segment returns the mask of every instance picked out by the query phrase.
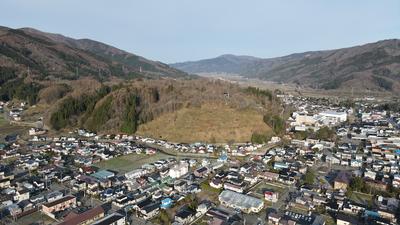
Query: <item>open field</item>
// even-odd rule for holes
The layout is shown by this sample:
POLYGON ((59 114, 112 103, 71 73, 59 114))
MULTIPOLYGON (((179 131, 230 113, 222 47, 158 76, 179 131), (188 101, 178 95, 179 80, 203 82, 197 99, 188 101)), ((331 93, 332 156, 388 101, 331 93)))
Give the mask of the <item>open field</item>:
POLYGON ((219 194, 223 191, 220 189, 216 189, 210 186, 209 184, 209 180, 205 180, 200 186, 202 191, 199 193, 197 193, 197 196, 200 201, 205 200, 209 200, 216 201, 217 203, 218 199, 219 194))
POLYGON ((263 122, 263 115, 255 110, 243 110, 233 109, 225 105, 216 105, 206 104, 196 108, 197 107, 184 108, 172 113, 168 113, 161 116, 152 121, 140 126, 138 132, 139 135, 165 139, 172 141, 189 143, 201 141, 206 142, 212 142, 225 143, 231 140, 238 142, 243 142, 250 141, 253 132, 269 132, 270 128, 263 122))
POLYGON ((7 135, 12 134, 16 134, 21 136, 22 135, 26 134, 28 129, 27 127, 12 125, 7 124, 5 125, 0 126, 0 141, 4 141, 4 139, 7 135))
POLYGON ((27 132, 28 128, 23 126, 12 124, 10 124, 6 117, 5 113, 1 113, 0 116, 0 142, 4 141, 4 139, 7 135, 12 134, 23 135, 27 134, 27 132))
POLYGON ((171 156, 161 153, 153 154, 155 155, 138 154, 132 153, 134 154, 130 154, 118 157, 108 160, 102 161, 94 165, 102 169, 108 169, 117 171, 121 173, 129 172, 130 171, 139 168, 144 164, 154 162, 161 159, 165 159, 171 157, 171 156))
POLYGON ((357 192, 353 192, 350 197, 350 199, 358 203, 362 204, 371 205, 373 202, 373 196, 368 194, 357 192))
POLYGON ((14 134, 23 135, 27 134, 27 132, 28 128, 26 127, 14 125, 11 125, 7 123, 0 125, 0 142, 5 140, 3 139, 9 134, 14 134))
POLYGON ((264 196, 264 192, 268 190, 269 190, 280 193, 279 194, 279 198, 282 194, 287 188, 286 188, 281 185, 275 185, 264 182, 262 182, 255 187, 254 188, 252 192, 259 194, 263 196, 264 196))
POLYGON ((17 224, 22 225, 28 225, 33 223, 34 222, 39 222, 42 224, 46 225, 53 224, 55 221, 49 217, 39 211, 36 212, 31 214, 23 217, 17 220, 17 224))

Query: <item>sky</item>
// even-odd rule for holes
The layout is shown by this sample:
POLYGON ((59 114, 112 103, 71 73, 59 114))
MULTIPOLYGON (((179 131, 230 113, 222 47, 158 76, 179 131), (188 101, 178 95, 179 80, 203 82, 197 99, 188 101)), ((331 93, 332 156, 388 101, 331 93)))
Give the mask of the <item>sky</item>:
POLYGON ((53 33, 58 33, 75 38, 87 38, 103 42, 150 59, 170 63, 216 57, 223 54, 248 55, 266 58, 281 56, 293 53, 315 50, 333 49, 358 45, 385 39, 400 38, 400 0, 237 0, 112 0, 0 0, 0 25, 13 28, 30 27, 53 33))

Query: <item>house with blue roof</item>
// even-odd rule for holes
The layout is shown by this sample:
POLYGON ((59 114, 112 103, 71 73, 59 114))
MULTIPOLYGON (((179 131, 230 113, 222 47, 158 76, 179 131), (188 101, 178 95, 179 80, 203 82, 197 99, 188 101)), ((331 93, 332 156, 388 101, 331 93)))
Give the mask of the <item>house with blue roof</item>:
POLYGON ((101 170, 97 172, 91 175, 91 176, 101 180, 105 180, 111 178, 115 176, 115 173, 112 172, 107 170, 101 170))
POLYGON ((169 208, 172 206, 173 202, 171 198, 166 198, 162 200, 161 199, 161 203, 160 207, 164 209, 169 208))

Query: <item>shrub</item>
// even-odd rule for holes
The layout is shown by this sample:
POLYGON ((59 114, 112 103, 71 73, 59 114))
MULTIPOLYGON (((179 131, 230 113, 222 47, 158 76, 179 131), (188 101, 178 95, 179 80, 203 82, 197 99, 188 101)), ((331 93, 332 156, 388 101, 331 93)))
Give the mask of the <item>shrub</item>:
POLYGON ((264 143, 268 141, 268 136, 266 134, 262 134, 255 132, 254 132, 251 137, 251 142, 253 143, 260 144, 264 143))
POLYGON ((263 120, 266 124, 272 128, 275 134, 280 135, 284 133, 285 131, 285 120, 278 115, 265 114, 267 115, 264 115, 263 120))
POLYGON ((247 87, 245 90, 245 92, 256 96, 259 97, 266 97, 271 101, 273 96, 271 92, 272 91, 267 90, 263 90, 255 87, 247 87))
POLYGON ((320 128, 316 133, 316 138, 322 140, 333 140, 334 136, 335 136, 335 132, 334 130, 329 128, 330 127, 323 126, 325 127, 320 128))

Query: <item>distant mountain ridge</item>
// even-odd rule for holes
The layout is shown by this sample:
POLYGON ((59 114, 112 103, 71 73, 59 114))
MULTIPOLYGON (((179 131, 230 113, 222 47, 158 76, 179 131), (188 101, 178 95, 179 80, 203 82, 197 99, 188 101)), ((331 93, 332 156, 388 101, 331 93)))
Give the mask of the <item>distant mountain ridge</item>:
POLYGON ((241 75, 245 77, 256 78, 278 82, 291 83, 315 88, 332 89, 339 89, 351 87, 358 88, 362 88, 366 90, 378 90, 385 91, 400 92, 400 40, 396 39, 390 39, 353 47, 331 50, 297 53, 286 56, 266 59, 247 56, 224 55, 211 59, 171 64, 171 66, 189 73, 232 73, 241 75))
POLYGON ((41 79, 57 78, 68 79, 77 79, 77 76, 93 76, 102 79, 107 79, 111 77, 127 78, 144 77, 152 78, 169 77, 177 78, 188 77, 187 73, 181 71, 171 67, 166 64, 146 59, 140 56, 127 52, 106 44, 88 39, 74 39, 58 34, 47 33, 30 28, 13 29, 5 27, 0 27, 0 60, 1 74, 5 71, 12 72, 16 74, 27 73, 28 69, 31 75, 41 79))
POLYGON ((196 61, 192 61, 180 63, 171 64, 172 67, 179 68, 184 71, 189 73, 208 72, 233 73, 239 74, 244 72, 247 65, 262 59, 256 57, 248 56, 238 56, 230 54, 226 54, 215 58, 196 61))

